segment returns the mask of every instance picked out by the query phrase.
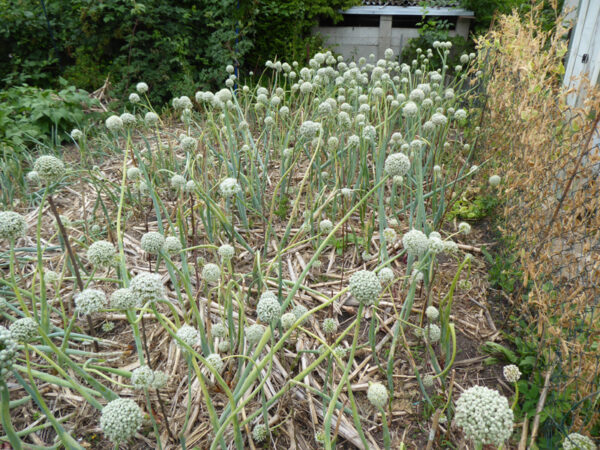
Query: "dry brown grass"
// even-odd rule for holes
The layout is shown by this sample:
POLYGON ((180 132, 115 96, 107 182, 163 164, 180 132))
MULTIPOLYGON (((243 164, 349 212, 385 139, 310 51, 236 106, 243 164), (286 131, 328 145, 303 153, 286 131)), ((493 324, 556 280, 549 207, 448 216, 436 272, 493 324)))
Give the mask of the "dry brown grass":
POLYGON ((581 80, 587 91, 584 102, 575 108, 568 105, 567 97, 575 91, 565 91, 562 85, 563 59, 567 50, 566 29, 559 18, 556 29, 544 33, 537 24, 538 11, 534 11, 528 20, 521 20, 516 14, 499 18, 495 29, 478 42, 488 72, 486 105, 481 124, 485 145, 500 163, 498 171, 502 174, 506 188, 504 192, 506 233, 516 237, 527 282, 533 283, 524 317, 536 324, 541 343, 540 350, 549 354, 554 389, 571 392, 575 426, 586 425, 590 427, 598 418, 598 413, 580 410, 587 404, 581 401, 597 394, 600 384, 600 350, 597 343, 600 330, 599 306, 600 298, 600 191, 598 150, 592 148, 593 139, 599 137, 600 91, 581 80))

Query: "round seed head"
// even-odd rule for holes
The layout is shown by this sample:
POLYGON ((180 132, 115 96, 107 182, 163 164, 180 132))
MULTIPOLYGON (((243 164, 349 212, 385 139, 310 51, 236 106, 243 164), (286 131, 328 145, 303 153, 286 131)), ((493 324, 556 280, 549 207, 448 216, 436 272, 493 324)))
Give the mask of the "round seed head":
POLYGON ((164 244, 165 240, 164 236, 158 232, 147 232, 142 236, 141 241, 141 246, 144 251, 150 254, 158 254, 162 248, 164 244))
POLYGON ((136 117, 133 114, 129 113, 125 113, 121 114, 120 118, 124 126, 127 127, 135 125, 136 121, 136 117))
POLYGON ((83 132, 80 130, 76 128, 71 131, 70 136, 71 136, 73 140, 80 140, 82 137, 83 139, 83 132))
POLYGON ((48 184, 57 180, 63 176, 65 171, 64 163, 59 159, 51 155, 43 155, 36 159, 34 163, 33 170, 37 172, 42 181, 48 184))
POLYGON ((506 380, 511 383, 515 383, 520 379, 521 375, 521 373, 517 365, 511 364, 512 365, 507 365, 503 367, 503 374, 506 380))
POLYGON ((214 369, 216 371, 220 373, 223 369, 224 367, 224 363, 221 358, 219 354, 215 353, 212 353, 206 357, 206 361, 208 365, 214 369))
POLYGON ((51 270, 49 270, 44 272, 44 280, 46 284, 53 284, 57 283, 60 279, 60 275, 56 272, 51 270))
POLYGON ((392 177, 399 176, 403 176, 407 174, 410 169, 410 159, 403 153, 393 153, 387 157, 384 164, 384 169, 388 175, 392 177))
POLYGON ((14 341, 18 342, 27 343, 33 341, 38 335, 38 324, 34 319, 27 317, 16 320, 12 323, 9 328, 12 337, 14 341))
POLYGON ((419 230, 412 229, 403 236, 402 241, 404 247, 409 255, 418 256, 424 254, 428 250, 429 246, 429 240, 425 234, 419 230))
POLYGON ((214 324, 211 329, 212 335, 217 338, 223 338, 227 336, 228 332, 227 328, 224 324, 220 322, 221 323, 214 324))
POLYGON ((147 124, 151 126, 157 124, 159 121, 159 116, 155 113, 151 111, 145 114, 144 119, 147 124))
POLYGON ((159 274, 146 272, 141 272, 132 279, 129 287, 138 300, 138 304, 143 304, 147 302, 159 301, 165 297, 164 288, 162 278, 159 274))
POLYGON ((327 234, 333 229, 333 224, 330 220, 326 219, 323 219, 319 224, 320 233, 327 234))
POLYGON ((252 432, 252 436, 254 441, 258 443, 263 441, 267 438, 268 434, 268 428, 263 424, 257 424, 254 428, 252 432))
POLYGON ((220 192, 223 197, 229 198, 234 196, 242 191, 241 187, 238 182, 236 178, 227 178, 220 183, 219 188, 220 192))
POLYGON ((510 438, 513 430, 513 413, 509 406, 507 399, 496 391, 482 386, 473 386, 462 393, 456 403, 455 423, 462 428, 467 438, 478 444, 491 444, 498 446, 510 438))
POLYGON ((17 344, 12 337, 10 331, 4 327, 0 325, 0 382, 4 382, 6 374, 10 371, 16 359, 17 344))
POLYGON ((428 306, 425 312, 425 313, 429 321, 436 321, 439 317, 439 311, 436 307, 432 306, 428 306))
POLYGON ((471 225, 466 222, 460 222, 458 226, 458 231, 463 234, 469 234, 471 231, 471 225))
POLYGON ((116 309, 125 310, 141 306, 140 302, 136 294, 132 289, 128 288, 120 288, 113 292, 110 298, 110 307, 116 309))
POLYGON ((391 268, 387 267, 384 267, 386 268, 382 268, 378 273, 378 276, 380 283, 386 285, 394 280, 395 276, 394 272, 391 268))
POLYGON ((575 432, 565 437, 562 445, 564 450, 596 450, 597 448, 593 441, 588 437, 575 432))
POLYGON ((382 288, 378 277, 373 271, 361 270, 353 274, 351 278, 350 277, 349 287, 352 294, 356 300, 365 305, 370 305, 374 303, 377 298, 378 298, 382 288))
POLYGON ((152 369, 148 365, 143 365, 132 371, 131 382, 136 389, 140 389, 152 387, 152 385, 154 378, 154 373, 152 369))
POLYGON ((106 296, 103 291, 96 289, 85 289, 73 298, 76 306, 75 310, 83 314, 91 314, 106 308, 107 304, 106 296))
POLYGON ((327 318, 323 320, 321 327, 324 333, 329 334, 334 334, 337 332, 338 326, 336 321, 332 318, 327 318))
POLYGON ((142 94, 147 92, 149 88, 148 89, 148 85, 144 82, 138 82, 136 85, 136 89, 138 93, 142 94))
POLYGON ((501 181, 501 177, 498 175, 491 175, 489 179, 489 184, 494 187, 498 186, 499 185, 501 181))
POLYGON ((114 261, 116 254, 116 250, 114 245, 107 241, 101 240, 97 241, 90 245, 87 252, 87 257, 91 264, 98 267, 108 267, 112 265, 114 261))
POLYGON ((281 307, 279 302, 277 298, 274 294, 269 291, 262 294, 257 304, 257 316, 260 321, 266 323, 270 323, 279 319, 281 314, 281 307))
POLYGON ((426 387, 432 387, 434 383, 434 379, 432 375, 428 374, 427 374, 423 376, 422 381, 423 385, 426 387))
MULTIPOLYGON (((180 329, 177 331, 176 336, 182 341, 189 346, 192 347, 197 343, 200 337, 198 330, 191 326, 187 325, 182 325, 180 329)), ((185 350, 185 349, 177 340, 177 343, 181 348, 185 350)))
POLYGON ((375 407, 380 408, 384 408, 387 403, 389 398, 387 388, 383 384, 379 383, 371 383, 368 388, 367 393, 367 398, 375 407))
POLYGON ((102 414, 100 420, 100 426, 102 430, 111 441, 115 443, 126 441, 134 435, 141 428, 143 416, 142 412, 138 405, 131 399, 125 399, 119 398, 108 403, 102 410, 102 414))
POLYGON ((119 131, 123 128, 123 123, 122 119, 118 116, 116 115, 112 115, 106 119, 105 125, 111 132, 115 133, 119 131))
POLYGON ((430 343, 434 343, 440 340, 441 335, 441 331, 439 327, 435 324, 427 324, 423 329, 423 335, 430 343))
POLYGON ((173 236, 170 236, 165 239, 165 241, 163 245, 163 250, 167 253, 171 255, 177 254, 177 253, 181 252, 183 247, 182 246, 181 242, 177 237, 173 236))
POLYGON ((185 187, 186 183, 186 179, 182 175, 176 174, 171 177, 170 182, 172 188, 176 190, 183 190, 185 187))
POLYGON ((296 320, 298 320, 304 316, 308 311, 308 310, 304 305, 298 304, 293 308, 292 312, 294 315, 296 320))
POLYGON ((265 327, 259 324, 254 324, 245 328, 245 333, 246 339, 250 345, 254 345, 258 343, 261 339, 265 331, 265 327))
POLYGON ((135 167, 130 167, 132 168, 128 168, 126 173, 127 175, 127 179, 133 181, 138 180, 141 176, 141 172, 139 168, 135 167))
POLYGON ((226 261, 230 260, 234 257, 235 251, 233 246, 226 244, 224 244, 219 247, 218 252, 219 256, 224 260, 226 261))
POLYGON ((220 267, 217 265, 212 263, 208 263, 203 266, 201 277, 208 283, 212 284, 216 284, 220 280, 221 272, 220 267))
POLYGON ((10 211, 0 211, 0 239, 6 239, 13 240, 26 235, 28 226, 24 217, 16 212, 10 211))
POLYGON ((296 321, 296 317, 293 313, 289 312, 290 313, 286 313, 281 316, 281 322, 282 328, 286 330, 292 327, 296 321))

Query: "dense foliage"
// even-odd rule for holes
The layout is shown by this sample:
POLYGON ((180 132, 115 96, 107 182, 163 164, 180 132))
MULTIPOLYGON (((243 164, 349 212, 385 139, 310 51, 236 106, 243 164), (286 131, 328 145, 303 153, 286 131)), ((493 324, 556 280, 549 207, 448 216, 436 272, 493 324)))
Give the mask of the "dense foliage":
POLYGON ((226 64, 246 65, 248 70, 263 65, 268 58, 305 58, 306 52, 313 54, 320 49, 320 40, 309 32, 319 15, 335 16, 341 8, 355 4, 356 0, 338 0, 331 2, 320 0, 284 2, 273 0, 258 3, 251 0, 196 1, 186 0, 173 3, 166 0, 148 0, 143 3, 127 0, 110 0, 102 2, 86 0, 44 2, 37 0, 0 0, 0 48, 6 49, 0 55, 0 86, 20 85, 24 83, 45 87, 56 87, 59 75, 80 88, 93 90, 101 86, 108 77, 116 95, 125 93, 133 83, 143 79, 151 86, 152 101, 165 102, 175 93, 214 86, 223 81, 222 69, 226 64))

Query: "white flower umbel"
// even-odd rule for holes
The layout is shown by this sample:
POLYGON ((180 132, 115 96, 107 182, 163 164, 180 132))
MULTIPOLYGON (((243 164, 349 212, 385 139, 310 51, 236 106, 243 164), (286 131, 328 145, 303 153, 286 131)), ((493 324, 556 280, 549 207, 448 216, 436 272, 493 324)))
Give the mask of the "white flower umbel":
POLYGON ((141 247, 146 253, 153 254, 158 254, 161 250, 164 244, 165 238, 161 233, 157 232, 147 232, 142 236, 141 241, 141 247))
POLYGON ((521 375, 521 373, 517 365, 511 364, 512 365, 507 365, 503 367, 503 373, 504 377, 507 381, 511 383, 515 383, 520 379, 521 375))
POLYGON ((11 324, 9 328, 12 337, 16 342, 27 343, 33 341, 38 335, 38 326, 37 322, 33 319, 29 317, 18 319, 11 324))
POLYGON ((206 263, 203 267, 201 275, 204 281, 210 284, 217 284, 220 279, 221 274, 221 270, 219 266, 215 264, 211 263, 206 263))
POLYGON ((467 438, 478 444, 491 444, 498 446, 510 438, 513 431, 513 413, 509 406, 507 399, 496 391, 482 386, 473 386, 462 393, 456 403, 455 423, 462 428, 467 438))
POLYGON ((378 273, 378 277, 380 281, 381 284, 386 285, 393 281, 395 277, 395 275, 392 269, 388 267, 386 267, 381 269, 378 273))
POLYGON ((290 312, 286 313, 281 316, 281 323, 282 327, 286 330, 292 327, 295 322, 296 322, 296 318, 294 314, 290 312))
MULTIPOLYGON (((176 335, 179 339, 189 346, 192 347, 197 343, 200 337, 198 330, 191 326, 187 325, 182 325, 177 332, 176 335)), ((177 343, 182 349, 186 349, 178 342, 177 343)))
POLYGON ((83 314, 91 314, 99 311, 103 309, 107 306, 107 299, 105 294, 103 291, 96 289, 85 289, 74 297, 75 305, 76 306, 75 310, 83 314))
POLYGON ((439 310, 434 306, 430 306, 426 309, 425 313, 429 321, 436 321, 439 317, 439 310))
POLYGON ((220 322, 218 323, 213 325, 211 329, 211 332, 214 337, 221 338, 225 337, 228 335, 228 331, 226 326, 222 323, 220 322))
POLYGON ((185 189, 186 181, 185 177, 179 174, 176 174, 171 177, 170 182, 171 187, 175 190, 181 190, 185 189))
POLYGON ((219 186, 219 190, 222 196, 228 198, 232 197, 242 191, 241 187, 237 179, 233 178, 227 178, 221 182, 219 186))
POLYGON ((141 306, 139 299, 135 292, 128 288, 120 288, 113 292, 110 297, 110 307, 116 309, 125 310, 141 306))
POLYGON ((4 327, 0 325, 0 382, 4 382, 7 374, 11 369, 16 359, 17 344, 12 337, 10 331, 4 327))
POLYGON ((256 308, 257 312, 257 316, 261 322, 268 323, 278 320, 281 314, 281 306, 276 296, 272 292, 268 291, 261 295, 256 308))
POLYGON ((143 304, 150 301, 151 302, 157 301, 163 299, 165 295, 162 278, 158 273, 141 272, 132 279, 129 287, 137 297, 139 302, 143 304))
POLYGON ((172 236, 168 236, 165 240, 163 247, 163 251, 171 255, 173 255, 177 254, 182 251, 182 246, 181 242, 178 237, 172 236))
POLYGON ((310 121, 306 121, 301 124, 299 131, 299 135, 306 140, 311 140, 315 138, 319 133, 322 129, 321 123, 310 121))
POLYGON ((379 383, 371 383, 368 388, 367 393, 367 398, 372 404, 378 408, 385 408, 388 401, 389 397, 387 389, 383 384, 379 383))
POLYGON ((263 424, 257 424, 253 429, 252 434, 253 440, 258 443, 262 442, 263 441, 267 438, 268 434, 268 428, 263 424))
POLYGON ((458 226, 458 231, 461 233, 466 235, 470 233, 471 231, 471 225, 466 222, 460 222, 458 226))
POLYGON ((411 165, 409 158, 403 153, 398 152, 389 155, 386 159, 384 165, 384 169, 387 174, 392 177, 399 176, 405 176, 410 169, 411 165))
POLYGON ((338 326, 336 321, 332 318, 327 318, 323 320, 321 327, 324 333, 327 334, 334 334, 337 332, 338 326))
POLYGON ((562 444, 564 450, 596 450, 597 447, 592 440, 588 437, 575 432, 566 436, 562 444))
POLYGON ((421 230, 412 229, 405 234, 402 238, 402 242, 404 247, 409 255, 415 256, 419 256, 423 254, 428 250, 429 246, 429 240, 425 234, 421 230))
POLYGON ((499 185, 501 181, 501 177, 498 175, 491 175, 489 179, 489 184, 493 187, 495 187, 499 185))
POLYGON ((25 236, 28 226, 24 217, 16 212, 10 211, 0 211, 0 239, 6 239, 13 240, 25 236))
POLYGON ((215 353, 212 353, 206 357, 206 361, 208 365, 214 369, 216 371, 220 373, 223 369, 224 367, 224 363, 222 359, 219 354, 215 353))
POLYGON ((224 244, 219 247, 218 252, 218 253, 222 260, 226 261, 231 260, 234 256, 235 255, 235 251, 234 247, 228 244, 224 244))
POLYGON ((100 420, 100 427, 104 433, 112 442, 117 443, 126 441, 134 435, 141 427, 143 418, 142 412, 138 405, 133 400, 118 398, 108 403, 102 410, 102 414, 100 420))
POLYGON ((160 120, 158 115, 155 113, 151 111, 145 114, 144 119, 147 124, 151 126, 157 124, 159 121, 160 120))
POLYGON ((430 343, 434 343, 440 340, 441 335, 441 331, 439 327, 435 324, 427 324, 423 329, 423 335, 430 343))
POLYGON ((356 300, 365 305, 372 305, 378 298, 382 288, 378 277, 373 271, 361 270, 352 275, 349 282, 349 287, 350 291, 356 300))
POLYGON ((134 103, 139 103, 141 100, 140 96, 136 93, 131 93, 128 98, 129 102, 134 103))
POLYGON ((245 336, 247 341, 250 345, 254 345, 258 343, 261 339, 265 332, 265 327, 259 324, 254 324, 245 328, 245 336))
POLYGON ((111 132, 116 133, 121 130, 122 130, 124 125, 122 120, 119 116, 115 115, 112 115, 106 119, 105 125, 111 132))
POLYGON ((44 155, 39 157, 38 157, 34 163, 33 170, 37 172, 41 180, 47 184, 49 184, 61 178, 65 172, 65 167, 63 161, 51 155, 44 155))
POLYGON ((138 93, 143 94, 147 92, 149 88, 148 89, 148 85, 144 82, 138 82, 136 85, 136 89, 138 93))
POLYGON ((326 219, 323 219, 319 224, 319 229, 322 234, 328 234, 333 228, 333 224, 330 220, 326 219))
POLYGON ((87 257, 91 264, 98 267, 107 267, 112 265, 114 261, 116 254, 116 250, 112 243, 102 240, 101 241, 97 241, 91 244, 87 252, 87 257))
POLYGON ((83 138, 84 135, 82 131, 76 128, 71 131, 70 135, 72 139, 77 141, 83 138))
POLYGON ((132 371, 131 382, 136 389, 151 388, 153 383, 154 377, 154 372, 148 365, 144 365, 139 367, 132 371))

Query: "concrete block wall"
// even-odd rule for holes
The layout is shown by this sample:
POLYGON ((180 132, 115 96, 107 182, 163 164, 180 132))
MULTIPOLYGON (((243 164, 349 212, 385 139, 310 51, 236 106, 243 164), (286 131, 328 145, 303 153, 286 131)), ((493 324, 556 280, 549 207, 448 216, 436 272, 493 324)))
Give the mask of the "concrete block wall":
MULTIPOLYGON (((343 55, 345 59, 357 59, 361 57, 367 58, 372 53, 378 58, 383 58, 386 48, 393 48, 395 55, 400 55, 403 47, 409 40, 418 36, 418 28, 392 28, 392 16, 385 16, 381 15, 379 27, 316 27, 314 31, 322 35, 327 46, 337 53, 343 55)), ((458 17, 456 29, 449 32, 451 36, 460 35, 467 38, 470 22, 469 18, 458 17)))

